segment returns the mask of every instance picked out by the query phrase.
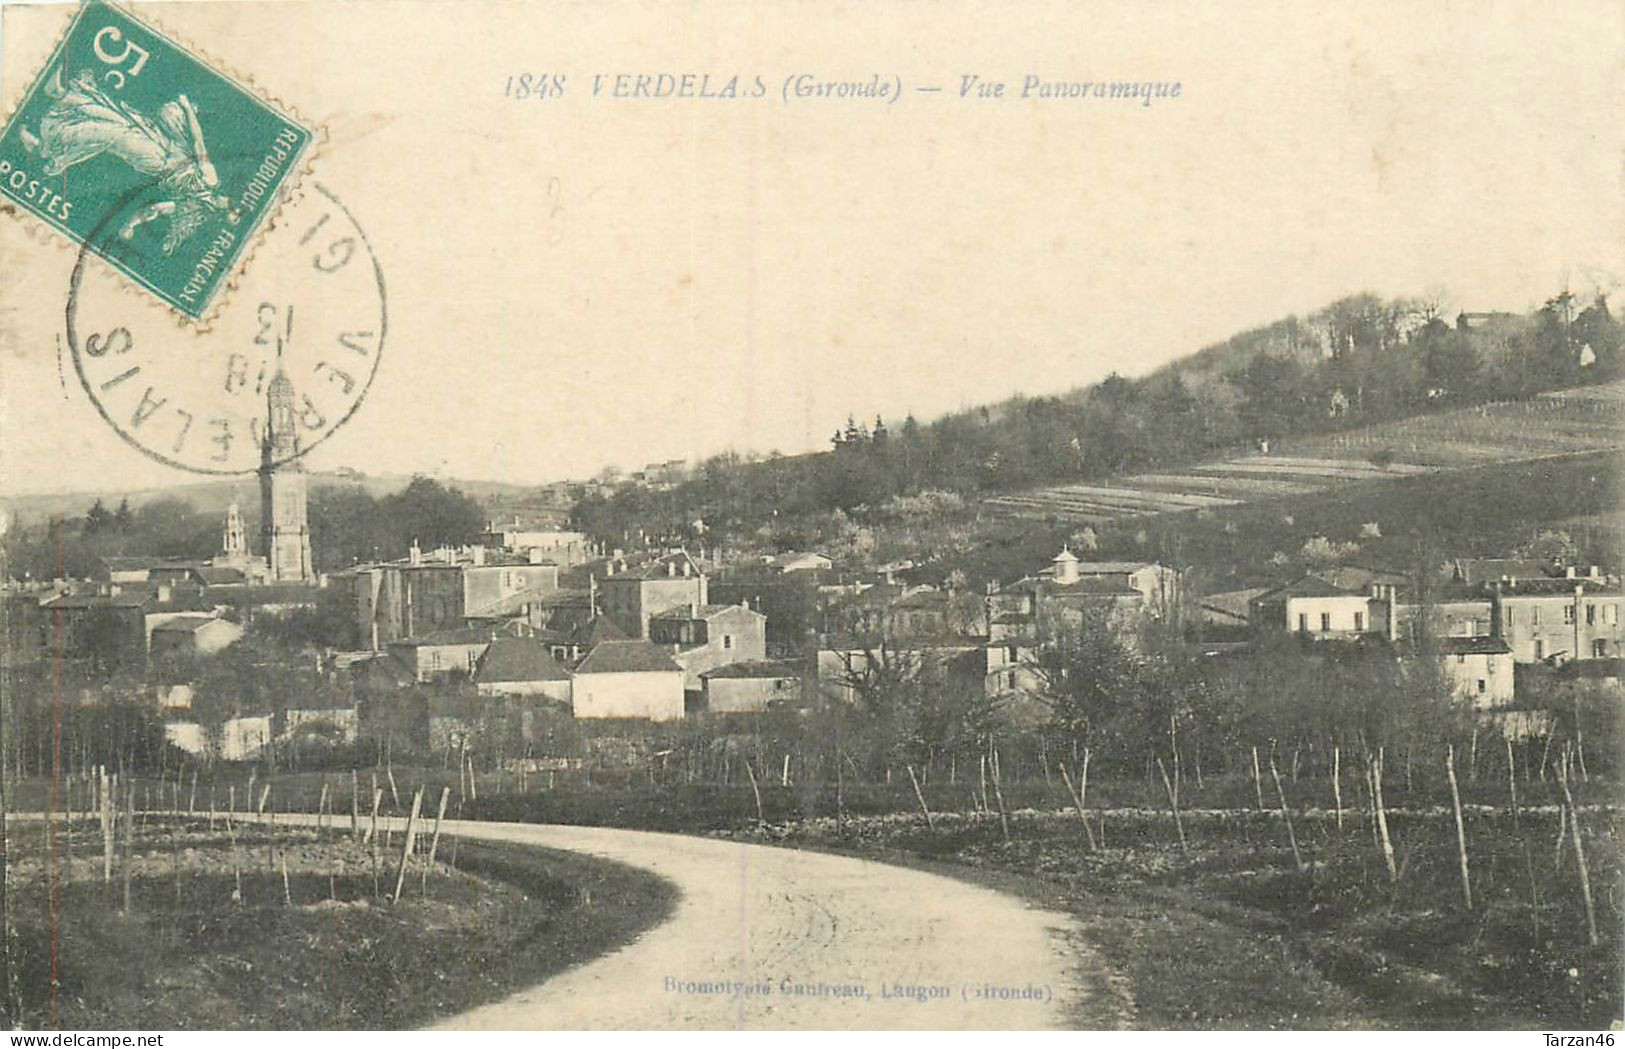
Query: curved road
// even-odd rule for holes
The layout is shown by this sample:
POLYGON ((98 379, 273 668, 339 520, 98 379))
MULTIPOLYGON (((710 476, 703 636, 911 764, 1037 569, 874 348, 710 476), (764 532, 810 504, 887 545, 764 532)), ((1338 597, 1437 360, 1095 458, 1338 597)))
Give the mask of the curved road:
POLYGON ((1018 899, 951 879, 893 866, 832 855, 688 836, 571 826, 447 821, 446 833, 586 853, 651 871, 677 884, 681 897, 671 918, 624 947, 498 1002, 446 1019, 438 1029, 479 1030, 618 1028, 655 1029, 817 1028, 822 1029, 1031 1029, 1063 1026, 1077 994, 1068 972, 1083 961, 1066 915, 1031 909, 1018 899))

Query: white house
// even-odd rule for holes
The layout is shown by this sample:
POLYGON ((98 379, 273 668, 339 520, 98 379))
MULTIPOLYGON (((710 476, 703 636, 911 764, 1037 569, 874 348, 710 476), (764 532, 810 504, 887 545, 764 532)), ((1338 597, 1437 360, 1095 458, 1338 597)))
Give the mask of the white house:
POLYGON ((572 708, 575 718, 636 718, 657 721, 681 720, 685 712, 685 673, 666 649, 645 641, 601 641, 576 668, 572 684, 572 708))
POLYGON ((150 645, 152 653, 179 652, 196 655, 206 655, 215 653, 238 641, 244 635, 244 628, 238 624, 212 615, 198 614, 184 614, 170 617, 151 627, 150 645))
POLYGON ((833 567, 833 560, 826 555, 815 552, 792 552, 784 553, 768 559, 767 564, 782 574, 788 574, 796 572, 828 570, 833 567))
POLYGON ((1486 636, 1482 637, 1446 637, 1438 640, 1438 650, 1444 674, 1451 683, 1456 694, 1483 709, 1510 704, 1514 695, 1514 673, 1511 647, 1502 638, 1486 636))
POLYGON ((1372 601, 1368 593, 1341 588, 1315 576, 1306 576, 1294 582, 1259 595, 1251 600, 1249 617, 1256 628, 1261 630, 1294 632, 1314 637, 1349 638, 1382 631, 1382 624, 1373 624, 1372 601))

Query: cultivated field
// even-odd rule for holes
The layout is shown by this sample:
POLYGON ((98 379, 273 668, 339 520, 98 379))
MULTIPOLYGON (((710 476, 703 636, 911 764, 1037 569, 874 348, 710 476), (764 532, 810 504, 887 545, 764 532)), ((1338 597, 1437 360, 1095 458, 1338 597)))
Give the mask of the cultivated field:
POLYGON ((1170 472, 1142 473, 1099 485, 1065 484, 991 497, 981 505, 1002 516, 1096 525, 1118 520, 1220 508, 1268 498, 1331 492, 1355 483, 1424 475, 1437 470, 1535 460, 1625 448, 1625 381, 1384 423, 1340 433, 1297 436, 1281 440, 1270 454, 1236 456, 1170 472))
POLYGON ((11 930, 14 980, 0 998, 0 1027, 15 1029, 396 1029, 413 1027, 493 1001, 630 940, 665 917, 675 904, 674 890, 653 875, 581 855, 441 839, 431 863, 432 827, 409 844, 397 828, 351 832, 348 814, 322 829, 258 825, 216 817, 176 821, 138 812, 117 815, 109 838, 96 816, 48 823, 9 821, 7 922, 11 930))

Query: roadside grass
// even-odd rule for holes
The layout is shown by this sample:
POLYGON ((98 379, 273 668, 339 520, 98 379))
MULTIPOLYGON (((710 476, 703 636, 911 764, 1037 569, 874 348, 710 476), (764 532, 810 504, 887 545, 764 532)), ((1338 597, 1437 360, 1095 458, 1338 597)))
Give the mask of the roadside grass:
POLYGON ((275 866, 262 828, 241 828, 234 841, 191 824, 175 832, 156 820, 138 831, 131 882, 132 907, 124 914, 119 864, 110 885, 102 884, 100 828, 82 823, 56 841, 62 879, 55 909, 51 905, 40 825, 12 824, 10 895, 21 1015, 7 1015, 13 1004, 0 1005, 0 1025, 14 1028, 119 1029, 396 1029, 416 1027, 499 998, 627 942, 665 918, 675 905, 676 888, 648 873, 576 854, 508 845, 457 843, 457 870, 446 866, 449 841, 426 884, 415 862, 398 905, 388 901, 401 845, 384 867, 383 896, 376 895, 367 850, 347 840, 326 840, 313 831, 277 830, 275 866), (51 1005, 53 972, 58 985, 54 1014, 51 1005))

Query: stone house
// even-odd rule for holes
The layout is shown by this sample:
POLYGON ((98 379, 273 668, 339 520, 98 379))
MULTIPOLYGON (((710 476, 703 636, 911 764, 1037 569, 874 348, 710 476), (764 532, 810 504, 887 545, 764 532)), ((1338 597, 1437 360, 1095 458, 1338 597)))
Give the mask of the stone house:
POLYGON ((576 668, 572 683, 572 711, 576 719, 630 718, 657 721, 681 720, 685 713, 684 672, 666 649, 643 640, 601 641, 576 668))

